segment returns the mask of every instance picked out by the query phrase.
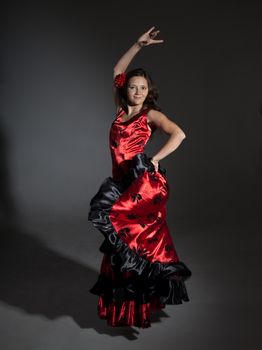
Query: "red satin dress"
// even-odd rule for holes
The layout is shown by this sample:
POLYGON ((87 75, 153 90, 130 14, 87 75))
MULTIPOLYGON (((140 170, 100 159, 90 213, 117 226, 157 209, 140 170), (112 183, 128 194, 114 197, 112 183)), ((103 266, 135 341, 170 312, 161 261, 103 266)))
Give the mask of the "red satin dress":
POLYGON ((106 237, 105 243, 100 250, 104 253, 101 266, 99 280, 90 291, 99 296, 98 303, 98 314, 100 318, 106 319, 110 326, 135 326, 143 328, 150 327, 150 312, 164 308, 166 304, 180 304, 184 301, 189 301, 184 282, 191 274, 190 270, 180 261, 166 222, 166 202, 168 198, 169 187, 164 170, 154 171, 153 165, 145 154, 144 149, 153 131, 148 128, 147 119, 148 108, 137 114, 127 121, 121 120, 125 110, 121 109, 117 115, 111 126, 109 140, 113 169, 113 177, 109 178, 104 184, 96 198, 91 201, 95 213, 90 220, 97 223, 98 227, 106 237), (130 180, 124 187, 119 190, 116 197, 112 198, 122 184, 129 176, 130 180), (107 200, 111 201, 111 206, 107 207, 107 213, 103 212, 107 200), (144 167, 140 164, 146 164, 144 170, 136 172, 135 168, 144 167), (133 164, 138 158, 138 163, 133 164), (102 209, 98 210, 99 205, 102 209))
MULTIPOLYGON (((169 232, 166 222, 166 209, 165 205, 168 197, 168 185, 166 177, 159 172, 155 172, 153 175, 148 172, 144 172, 137 180, 132 182, 131 186, 124 192, 119 200, 114 204, 110 213, 110 219, 117 232, 121 232, 128 226, 130 233, 122 234, 122 239, 128 244, 131 249, 139 250, 151 262, 157 261, 166 262, 178 262, 178 257, 169 232), (155 203, 161 194, 161 202, 155 203)), ((110 133, 110 147, 113 165, 113 178, 119 180, 128 173, 129 163, 137 153, 144 153, 144 148, 151 135, 151 132, 148 127, 146 110, 125 122, 122 121, 123 109, 118 115, 112 126, 110 133)))

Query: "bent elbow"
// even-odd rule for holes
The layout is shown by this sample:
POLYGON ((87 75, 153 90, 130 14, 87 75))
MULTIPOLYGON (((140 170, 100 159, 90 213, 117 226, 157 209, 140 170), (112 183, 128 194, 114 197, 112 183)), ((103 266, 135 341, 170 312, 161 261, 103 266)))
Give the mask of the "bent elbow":
POLYGON ((119 74, 123 73, 123 71, 120 67, 116 66, 113 68, 113 75, 115 76, 119 74))
POLYGON ((184 132, 179 132, 179 134, 178 134, 180 139, 182 140, 186 138, 186 136, 184 132))

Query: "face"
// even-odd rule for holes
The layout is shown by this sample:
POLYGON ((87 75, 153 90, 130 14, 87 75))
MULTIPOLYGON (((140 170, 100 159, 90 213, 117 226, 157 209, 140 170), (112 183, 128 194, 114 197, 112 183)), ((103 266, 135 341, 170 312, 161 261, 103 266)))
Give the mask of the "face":
POLYGON ((148 94, 148 85, 147 81, 144 77, 140 76, 134 76, 129 79, 129 81, 127 87, 127 93, 128 103, 131 105, 138 105, 143 104, 148 94))

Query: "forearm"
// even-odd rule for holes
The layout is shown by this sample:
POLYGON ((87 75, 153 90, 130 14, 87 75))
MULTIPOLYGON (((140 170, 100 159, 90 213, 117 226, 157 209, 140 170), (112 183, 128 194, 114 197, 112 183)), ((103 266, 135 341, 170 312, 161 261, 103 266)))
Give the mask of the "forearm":
POLYGON ((114 70, 116 73, 125 72, 125 71, 132 60, 137 53, 141 50, 142 46, 140 45, 137 42, 133 44, 125 54, 121 57, 117 63, 114 68, 114 70))
POLYGON ((161 160, 171 153, 177 149, 185 137, 185 135, 180 133, 175 132, 173 133, 172 133, 167 141, 161 149, 152 157, 152 161, 156 161, 157 162, 161 160))

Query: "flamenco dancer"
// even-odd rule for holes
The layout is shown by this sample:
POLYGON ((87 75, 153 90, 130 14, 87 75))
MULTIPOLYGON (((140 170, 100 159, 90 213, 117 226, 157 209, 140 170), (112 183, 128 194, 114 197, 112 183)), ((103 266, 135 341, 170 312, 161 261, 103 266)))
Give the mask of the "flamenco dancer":
POLYGON ((103 319, 112 327, 121 326, 134 326, 142 328, 151 327, 150 317, 152 312, 163 309, 166 304, 180 304, 189 300, 185 284, 185 280, 191 276, 191 272, 188 268, 179 258, 166 222, 166 203, 168 198, 169 190, 165 169, 161 167, 159 161, 175 151, 185 138, 185 134, 180 127, 163 114, 157 104, 158 93, 149 74, 144 69, 139 68, 126 72, 128 66, 134 57, 143 47, 164 42, 155 38, 160 31, 152 27, 139 38, 119 60, 114 68, 113 83, 114 98, 116 106, 116 115, 111 127, 109 135, 109 143, 112 159, 112 177, 105 178, 97 193, 91 200, 88 218, 92 223, 103 235, 105 239, 100 247, 103 257, 99 276, 97 282, 89 291, 98 296, 98 316, 103 319), (151 158, 144 153, 144 148, 151 136, 158 127, 170 136, 167 141, 151 158))

